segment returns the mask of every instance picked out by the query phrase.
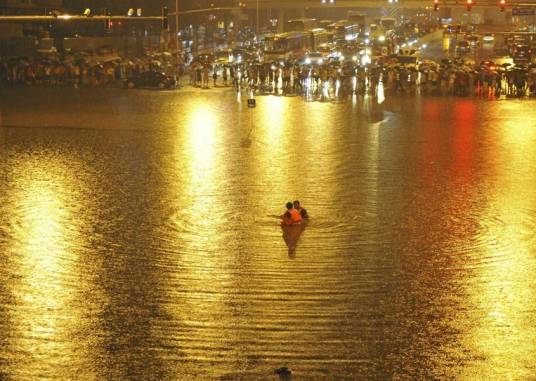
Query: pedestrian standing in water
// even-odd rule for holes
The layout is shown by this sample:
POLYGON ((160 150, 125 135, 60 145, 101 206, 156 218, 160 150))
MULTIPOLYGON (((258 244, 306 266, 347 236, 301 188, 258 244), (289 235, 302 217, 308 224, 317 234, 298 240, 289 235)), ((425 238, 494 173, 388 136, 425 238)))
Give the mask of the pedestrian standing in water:
POLYGON ((227 68, 224 66, 223 65, 222 72, 224 86, 227 86, 228 84, 228 79, 227 68))
POLYGON ((217 68, 217 66, 214 66, 213 75, 212 74, 213 80, 213 86, 216 87, 218 75, 217 68))
POLYGON ((209 86, 209 70, 207 66, 205 66, 203 70, 203 88, 208 88, 209 86))

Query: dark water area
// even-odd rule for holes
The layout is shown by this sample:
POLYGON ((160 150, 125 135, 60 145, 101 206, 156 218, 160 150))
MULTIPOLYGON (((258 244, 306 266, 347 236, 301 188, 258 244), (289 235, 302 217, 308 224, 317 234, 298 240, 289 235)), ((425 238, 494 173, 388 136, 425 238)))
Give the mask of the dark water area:
POLYGON ((275 370, 287 366, 296 380, 530 380, 536 378, 536 101, 490 100, 425 97, 355 98, 339 103, 306 102, 299 97, 258 96, 256 109, 248 109, 245 99, 225 90, 137 91, 106 90, 26 89, 0 92, 0 380, 279 380, 275 370), (276 216, 283 212, 285 202, 298 198, 312 215, 294 253, 289 254, 276 216))

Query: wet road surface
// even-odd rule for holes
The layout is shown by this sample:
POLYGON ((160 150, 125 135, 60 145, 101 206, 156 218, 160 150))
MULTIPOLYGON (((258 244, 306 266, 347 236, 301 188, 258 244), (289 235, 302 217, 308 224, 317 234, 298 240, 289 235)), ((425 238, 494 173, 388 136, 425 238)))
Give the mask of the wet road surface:
POLYGON ((183 90, 175 92, 103 90, 27 89, 0 91, 0 380, 279 380, 275 370, 286 365, 296 380, 531 380, 536 375, 536 190, 536 104, 533 100, 489 101, 467 98, 388 97, 381 105, 376 99, 355 97, 339 103, 304 102, 300 97, 258 97, 254 111, 232 91, 183 90), (277 218, 286 202, 298 197, 312 217, 294 252, 289 255, 277 218))

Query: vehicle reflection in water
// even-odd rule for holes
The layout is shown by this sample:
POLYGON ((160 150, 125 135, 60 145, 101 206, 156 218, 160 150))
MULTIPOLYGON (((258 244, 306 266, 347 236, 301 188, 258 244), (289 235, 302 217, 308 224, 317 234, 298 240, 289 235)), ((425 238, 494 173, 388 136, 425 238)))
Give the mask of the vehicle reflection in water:
POLYGON ((495 102, 464 98, 401 96, 396 98, 354 94, 335 102, 303 102, 301 97, 257 96, 257 108, 250 109, 231 92, 166 92, 81 90, 65 96, 66 89, 31 89, 1 94, 0 161, 0 302, 0 378, 15 380, 81 379, 88 380, 277 379, 273 370, 287 366, 297 379, 322 380, 328 375, 335 379, 530 379, 534 373, 536 329, 533 301, 536 287, 535 240, 536 217, 534 145, 535 131, 526 121, 536 118, 532 100, 495 102), (312 217, 291 259, 276 217, 292 199, 300 199, 312 217), (60 113, 61 109, 76 110, 75 114, 60 113))

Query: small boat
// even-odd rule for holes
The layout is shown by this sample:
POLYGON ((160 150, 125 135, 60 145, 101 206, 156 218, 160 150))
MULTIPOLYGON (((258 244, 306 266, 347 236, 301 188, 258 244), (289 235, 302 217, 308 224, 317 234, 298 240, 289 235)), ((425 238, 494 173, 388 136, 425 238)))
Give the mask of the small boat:
POLYGON ((308 219, 304 219, 300 224, 297 224, 282 226, 283 238, 288 248, 289 253, 293 253, 295 250, 298 242, 301 236, 308 224, 308 219))

